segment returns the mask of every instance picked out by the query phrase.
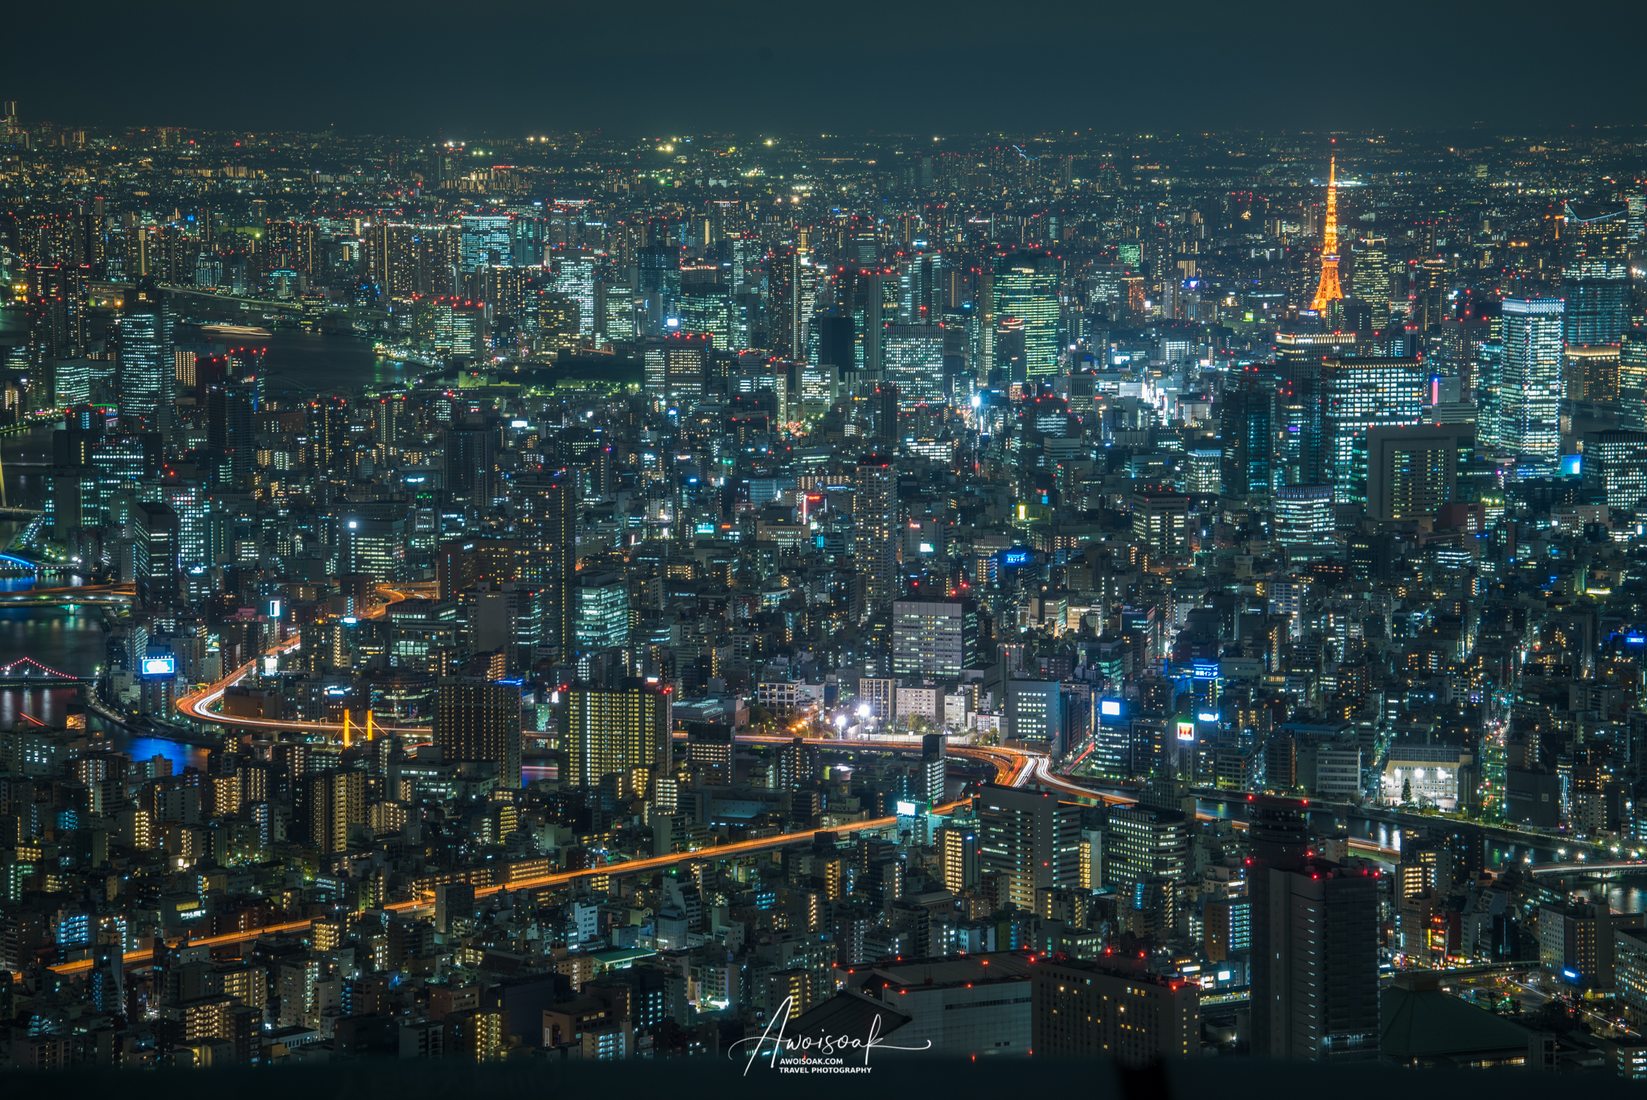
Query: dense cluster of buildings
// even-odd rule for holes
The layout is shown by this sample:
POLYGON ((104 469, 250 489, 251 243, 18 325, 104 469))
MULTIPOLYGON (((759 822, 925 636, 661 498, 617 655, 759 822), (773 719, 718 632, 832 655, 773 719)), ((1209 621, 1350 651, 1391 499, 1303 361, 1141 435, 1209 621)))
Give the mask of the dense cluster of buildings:
POLYGON ((1418 1064, 1647 1067, 1647 930, 1637 906, 1584 865, 1627 875, 1647 844, 1647 527, 1643 146, 1610 132, 1521 137, 1053 135, 1022 139, 556 135, 430 142, 165 128, 105 134, 19 121, 9 105, 0 132, 0 406, 18 568, 106 622, 104 659, 78 668, 38 653, 41 681, 0 685, 0 1005, 0 1062, 221 1065, 383 1056, 491 1059, 722 1054, 786 1009, 801 1032, 864 1034, 953 1056, 1108 1056, 1129 1064, 1216 1053, 1418 1064))

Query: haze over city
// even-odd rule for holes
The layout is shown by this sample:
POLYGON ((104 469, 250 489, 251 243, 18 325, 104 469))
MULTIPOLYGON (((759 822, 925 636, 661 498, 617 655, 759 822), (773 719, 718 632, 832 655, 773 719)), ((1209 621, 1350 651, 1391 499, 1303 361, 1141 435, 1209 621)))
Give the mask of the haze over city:
POLYGON ((1647 1077, 1647 142, 1631 56, 1643 19, 1633 5, 1445 4, 1410 20, 1300 4, 767 6, 319 5, 101 4, 8 13, 0 77, 0 1079, 20 1088, 175 1092, 195 1072, 249 1090, 649 1089, 658 1070, 730 1092, 866 1074, 882 1089, 1088 1081, 1123 1092, 1454 1087, 1461 1068, 1498 1091, 1647 1077))

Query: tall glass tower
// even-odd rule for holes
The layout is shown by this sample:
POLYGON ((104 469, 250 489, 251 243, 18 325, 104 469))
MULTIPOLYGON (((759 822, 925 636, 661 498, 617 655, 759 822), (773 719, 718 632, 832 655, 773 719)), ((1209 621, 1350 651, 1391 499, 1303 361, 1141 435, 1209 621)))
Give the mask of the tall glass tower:
POLYGON ((1617 343, 1628 324, 1631 295, 1628 259, 1628 210, 1625 204, 1600 204, 1569 202, 1564 208, 1563 227, 1565 254, 1562 289, 1567 301, 1564 330, 1568 345, 1589 345, 1617 343))
POLYGON ((1564 300, 1553 298, 1507 298, 1502 306, 1502 384, 1499 395, 1499 444, 1505 451, 1524 459, 1534 468, 1554 470, 1559 458, 1559 406, 1563 396, 1564 300))
POLYGON ((122 414, 156 427, 169 414, 173 403, 174 377, 171 344, 171 323, 161 293, 151 285, 136 289, 126 302, 118 323, 119 349, 118 357, 119 407, 122 414))
POLYGON ((1057 375, 1060 361, 1059 330, 1060 316, 1057 261, 1049 256, 1033 253, 1021 253, 1002 257, 997 263, 993 279, 993 314, 996 319, 1015 318, 1022 322, 1024 371, 1026 381, 1057 375))

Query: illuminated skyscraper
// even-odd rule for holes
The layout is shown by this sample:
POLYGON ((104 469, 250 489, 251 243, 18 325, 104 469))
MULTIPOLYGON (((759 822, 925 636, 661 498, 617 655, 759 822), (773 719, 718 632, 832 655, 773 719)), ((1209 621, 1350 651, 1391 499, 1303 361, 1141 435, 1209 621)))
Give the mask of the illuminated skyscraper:
POLYGON ((1080 883, 1081 809, 1047 792, 987 784, 979 795, 978 804, 981 861, 984 872, 1001 875, 1001 902, 1033 912, 1039 891, 1051 887, 1075 887, 1080 883))
POLYGON ((584 340, 593 339, 600 326, 600 319, 597 315, 597 258, 592 252, 558 252, 554 255, 556 270, 553 289, 577 306, 577 331, 584 340))
POLYGON ((460 251, 463 270, 470 273, 479 271, 490 265, 508 266, 513 263, 514 250, 511 220, 507 215, 464 215, 460 222, 460 251))
POLYGON ((353 769, 335 770, 301 777, 295 787, 294 799, 298 830, 303 840, 323 855, 335 855, 347 851, 350 828, 366 822, 365 771, 353 769))
POLYGON ((1390 277, 1386 238, 1371 236, 1363 239, 1353 253, 1352 284, 1353 296, 1367 303, 1370 313, 1370 323, 1374 331, 1382 331, 1390 322, 1390 277))
POLYGON ((1564 333, 1568 345, 1590 345, 1616 343, 1628 324, 1631 295, 1628 256, 1628 210, 1624 204, 1599 204, 1570 202, 1564 207, 1563 234, 1565 249, 1562 290, 1565 298, 1564 333))
POLYGON ((575 592, 574 635, 577 652, 582 654, 626 646, 629 640, 629 606, 628 589, 623 576, 612 569, 580 574, 575 592))
POLYGON ((136 289, 128 296, 118 322, 119 355, 118 364, 119 403, 121 414, 141 420, 153 428, 169 421, 172 409, 175 372, 171 347, 172 322, 161 292, 151 284, 136 289))
POLYGON ((1325 434, 1325 400, 1322 388, 1325 356, 1347 352, 1355 344, 1352 334, 1280 332, 1276 334, 1276 369, 1280 379, 1275 396, 1279 423, 1276 484, 1321 484, 1327 481, 1325 434))
POLYGON ((1369 428, 1414 426, 1420 422, 1426 394, 1425 374, 1417 358, 1344 358, 1326 360, 1323 374, 1324 425, 1327 450, 1326 473, 1340 503, 1364 500, 1366 491, 1366 436, 1369 428))
POLYGON ((1647 428, 1647 329, 1635 328, 1624 333, 1619 348, 1618 373, 1618 397, 1621 427, 1634 430, 1647 428))
POLYGON ((899 539, 895 537, 898 523, 896 474, 889 459, 878 454, 861 458, 856 467, 852 513, 852 521, 856 562, 863 579, 863 605, 861 618, 867 618, 897 596, 899 539))
POLYGON ((676 408, 686 411, 695 406, 704 396, 712 344, 710 334, 697 332, 679 332, 646 342, 643 359, 645 392, 657 409, 676 408))
POLYGON ((1559 414, 1563 391, 1563 333, 1564 301, 1556 298, 1509 298, 1502 303, 1503 354, 1502 386, 1499 392, 1499 445, 1504 451, 1528 461, 1534 467, 1553 470, 1560 454, 1559 414))
POLYGON ((1130 501, 1132 538, 1145 551, 1152 566, 1187 557, 1190 550, 1189 497, 1162 485, 1142 485, 1134 492, 1130 501))
POLYGON ((1275 493, 1273 522, 1275 540, 1280 545, 1287 548, 1290 556, 1305 559, 1320 555, 1330 541, 1334 526, 1333 491, 1330 485, 1296 485, 1280 487, 1275 493))
POLYGON ((1002 257, 996 261, 992 283, 993 317, 997 323, 1004 318, 1015 318, 1022 323, 1025 379, 1040 379, 1056 374, 1061 361, 1059 338, 1060 307, 1058 293, 1059 276, 1057 259, 1041 253, 1020 253, 1002 257))
POLYGON ((1396 521, 1434 517, 1440 508, 1456 499, 1460 453, 1468 448, 1470 440, 1467 425, 1422 425, 1407 427, 1370 427, 1365 440, 1368 515, 1375 519, 1396 521))
POLYGON ((976 605, 967 600, 896 600, 893 605, 893 670, 896 675, 946 679, 958 677, 963 669, 971 666, 977 658, 978 611, 976 605))
POLYGON ((1324 312, 1331 303, 1345 298, 1339 282, 1338 232, 1336 188, 1336 157, 1330 163, 1321 257, 1321 270, 1317 289, 1311 304, 1312 311, 1324 312))
POLYGON ((1241 496, 1270 493, 1274 485, 1275 423, 1275 389, 1273 377, 1255 366, 1247 366, 1230 378, 1218 404, 1223 467, 1222 490, 1241 496))
POLYGON ((636 257, 637 294, 641 302, 644 336, 658 336, 665 332, 666 321, 674 312, 681 287, 680 252, 678 247, 661 244, 655 244, 640 249, 636 257))
POLYGON ((1106 884, 1115 886, 1124 897, 1131 894, 1139 883, 1154 881, 1165 883, 1169 889, 1183 880, 1187 873, 1189 850, 1189 831, 1184 812, 1136 805, 1114 807, 1111 811, 1103 863, 1103 877, 1106 884))
POLYGON ((1647 511, 1647 431, 1638 430, 1609 430, 1586 435, 1583 440, 1582 472, 1585 481, 1595 486, 1609 508, 1623 514, 1640 514, 1647 511))
POLYGON ((906 407, 923 403, 938 403, 944 399, 944 331, 941 326, 929 324, 897 324, 885 326, 883 338, 884 379, 896 385, 900 400, 906 407))
POLYGON ((619 685, 573 684, 567 692, 563 746, 567 755, 567 779, 579 786, 592 786, 608 775, 640 770, 659 775, 669 770, 672 754, 672 717, 670 688, 635 680, 619 685))
POLYGON ((466 679, 442 682, 435 691, 434 742, 446 761, 465 763, 487 763, 496 766, 500 786, 511 789, 520 786, 521 768, 521 697, 518 685, 466 679))
POLYGON ((1314 857, 1302 816, 1283 806, 1257 805, 1249 832, 1254 853, 1248 877, 1252 916, 1252 1051, 1258 1056, 1315 1060, 1369 1060, 1377 1058, 1379 1038, 1378 925, 1378 885, 1369 869, 1342 866, 1314 857))
POLYGON ((1495 453, 1500 449, 1502 430, 1503 345, 1501 341, 1489 339, 1482 342, 1476 350, 1473 393, 1477 411, 1477 446, 1487 453, 1495 453))

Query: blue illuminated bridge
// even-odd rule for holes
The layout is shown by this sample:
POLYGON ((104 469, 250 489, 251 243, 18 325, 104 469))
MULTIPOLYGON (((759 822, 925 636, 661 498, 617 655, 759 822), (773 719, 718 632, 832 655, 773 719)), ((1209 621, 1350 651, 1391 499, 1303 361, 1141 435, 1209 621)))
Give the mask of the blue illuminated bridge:
MULTIPOLYGON (((43 576, 48 575, 71 576, 86 572, 85 566, 66 563, 42 563, 16 554, 0 552, 0 575, 26 575, 43 576)), ((0 516, 6 511, 0 508, 0 516)))

